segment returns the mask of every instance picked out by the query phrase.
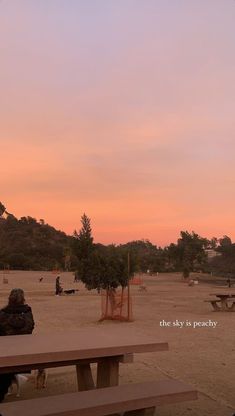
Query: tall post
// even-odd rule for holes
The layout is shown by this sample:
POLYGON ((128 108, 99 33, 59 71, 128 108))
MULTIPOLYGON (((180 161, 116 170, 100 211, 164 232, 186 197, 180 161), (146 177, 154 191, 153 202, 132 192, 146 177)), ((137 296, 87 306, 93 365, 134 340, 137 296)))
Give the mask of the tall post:
POLYGON ((127 295, 128 301, 128 306, 127 304, 128 310, 128 315, 127 313, 128 319, 129 321, 130 319, 130 282, 129 284, 130 276, 130 254, 128 251, 128 258, 127 256, 128 266, 128 282, 127 291, 128 297, 127 295))

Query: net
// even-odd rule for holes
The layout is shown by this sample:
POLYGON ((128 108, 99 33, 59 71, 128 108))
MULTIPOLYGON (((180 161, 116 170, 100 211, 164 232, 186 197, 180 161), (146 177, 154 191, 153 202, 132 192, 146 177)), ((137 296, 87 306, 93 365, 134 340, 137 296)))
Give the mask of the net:
POLYGON ((101 316, 100 320, 110 319, 111 320, 130 321, 133 319, 132 312, 132 304, 131 299, 128 288, 118 288, 116 289, 109 289, 101 291, 101 316))
POLYGON ((137 277, 133 277, 130 281, 130 285, 143 285, 143 279, 139 278, 141 277, 135 276, 137 277))

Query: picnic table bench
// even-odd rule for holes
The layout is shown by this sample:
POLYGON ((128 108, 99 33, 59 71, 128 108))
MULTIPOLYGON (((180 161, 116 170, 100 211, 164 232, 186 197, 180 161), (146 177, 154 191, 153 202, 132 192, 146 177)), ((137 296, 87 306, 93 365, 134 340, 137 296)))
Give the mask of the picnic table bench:
POLYGON ((210 302, 215 312, 216 311, 221 311, 230 312, 235 311, 235 293, 212 293, 214 294, 210 294, 210 296, 216 296, 216 298, 212 299, 208 299, 204 301, 206 302, 210 302))
POLYGON ((183 383, 176 380, 163 380, 165 381, 148 382, 135 384, 131 384, 105 388, 97 390, 87 391, 47 397, 36 399, 24 400, 16 403, 14 402, 0 404, 0 412, 2 416, 76 416, 102 416, 126 412, 124 416, 140 416, 145 414, 147 410, 153 414, 156 406, 197 399, 197 394, 196 390, 183 383))
POLYGON ((79 393, 65 394, 57 396, 0 404, 0 415, 5 416, 21 415, 28 416, 87 416, 95 416, 111 414, 121 411, 128 411, 143 412, 138 414, 144 414, 142 409, 162 404, 166 402, 196 399, 195 389, 173 380, 166 380, 149 384, 119 386, 119 363, 132 362, 134 353, 168 351, 168 343, 145 337, 130 330, 126 331, 115 329, 115 332, 98 328, 91 327, 74 332, 66 332, 43 334, 22 335, 1 337, 0 352, 0 373, 23 372, 34 369, 76 365, 78 389, 79 393), (94 381, 90 367, 91 363, 97 363, 96 381, 94 381))

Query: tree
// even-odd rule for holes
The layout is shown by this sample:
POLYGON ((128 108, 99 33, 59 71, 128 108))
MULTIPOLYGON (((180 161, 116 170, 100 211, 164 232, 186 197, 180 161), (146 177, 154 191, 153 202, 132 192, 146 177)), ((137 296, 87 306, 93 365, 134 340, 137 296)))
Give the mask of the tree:
POLYGON ((6 210, 5 206, 0 202, 0 217, 3 215, 6 210))
POLYGON ((73 247, 75 251, 76 255, 78 259, 78 269, 76 273, 76 276, 85 282, 89 278, 90 274, 91 263, 92 261, 91 256, 94 248, 93 241, 91 225, 90 218, 84 213, 81 218, 81 222, 82 226, 78 234, 76 230, 74 232, 74 243, 73 247))
POLYGON ((93 242, 92 231, 91 227, 90 218, 87 217, 85 213, 84 213, 81 218, 82 228, 81 228, 77 237, 78 245, 78 257, 82 259, 83 258, 88 258, 91 253, 93 249, 93 242))
POLYGON ((209 244, 208 249, 212 249, 215 250, 218 246, 219 241, 218 240, 216 237, 213 237, 209 242, 209 244))
POLYGON ((187 231, 181 231, 181 237, 178 241, 178 248, 179 250, 178 255, 180 256, 182 269, 184 278, 188 278, 190 274, 196 267, 200 267, 204 263, 206 263, 207 259, 206 252, 205 254, 205 249, 208 245, 208 240, 199 236, 199 235, 194 232, 190 233, 187 231))
POLYGON ((222 239, 221 237, 219 240, 220 246, 220 248, 224 249, 222 248, 226 248, 225 249, 230 247, 232 244, 231 238, 226 235, 224 235, 222 239))
POLYGON ((120 246, 116 248, 113 244, 109 246, 96 247, 89 257, 89 261, 81 263, 87 268, 79 269, 79 276, 88 290, 95 289, 115 289, 119 286, 126 287, 129 279, 134 273, 135 269, 135 265, 131 256, 129 256, 129 268, 128 265, 128 254, 127 250, 120 246))
POLYGON ((76 275, 85 285, 88 290, 95 289, 107 289, 127 286, 129 277, 133 274, 134 267, 133 266, 133 262, 131 259, 129 271, 128 269, 127 252, 127 248, 121 246, 117 247, 114 245, 104 246, 101 244, 93 244, 92 230, 91 227, 90 220, 84 213, 81 219, 82 227, 79 233, 74 232, 74 238, 78 260, 78 269, 76 275))
POLYGON ((135 261, 135 266, 138 271, 146 273, 149 270, 154 273, 160 271, 164 271, 164 265, 165 261, 164 254, 163 250, 154 245, 148 240, 142 240, 138 240, 129 242, 123 245, 123 249, 124 248, 131 253, 132 261, 135 261))
POLYGON ((235 245, 228 236, 223 236, 223 238, 219 239, 220 244, 217 248, 216 250, 218 255, 215 257, 211 259, 210 265, 211 271, 212 271, 216 274, 224 277, 235 278, 235 245))
POLYGON ((46 224, 42 224, 41 221, 37 222, 37 220, 28 216, 23 217, 18 220, 13 214, 10 214, 5 211, 7 215, 6 218, 1 217, 0 226, 0 264, 9 264, 10 268, 15 269, 48 270, 54 268, 54 264, 57 263, 59 268, 63 268, 64 264, 63 258, 65 247, 69 246, 72 237, 68 236, 64 233, 56 230, 52 227, 46 224))
POLYGON ((182 269, 182 255, 178 245, 173 243, 172 243, 163 250, 165 272, 166 271, 172 272, 177 271, 181 271, 182 269))

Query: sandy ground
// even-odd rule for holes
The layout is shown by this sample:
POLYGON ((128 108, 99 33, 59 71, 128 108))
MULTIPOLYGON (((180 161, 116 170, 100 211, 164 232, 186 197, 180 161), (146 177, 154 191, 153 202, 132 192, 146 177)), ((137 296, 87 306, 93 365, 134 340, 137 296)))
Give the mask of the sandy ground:
MULTIPOLYGON (((186 283, 182 282, 180 274, 160 274, 156 276, 144 276, 144 282, 147 288, 146 292, 140 291, 138 286, 131 286, 134 321, 129 323, 105 321, 100 324, 101 304, 100 297, 96 291, 87 291, 81 283, 73 284, 73 273, 61 273, 61 283, 64 288, 80 288, 75 295, 58 297, 54 296, 55 275, 49 272, 12 272, 0 276, 0 308, 6 304, 9 291, 16 286, 25 289, 27 303, 31 305, 36 323, 35 333, 49 332, 52 328, 59 331, 66 329, 78 330, 82 327, 92 326, 96 327, 100 325, 110 332, 121 326, 130 327, 144 336, 153 336, 169 343, 169 351, 165 352, 142 354, 136 354, 134 363, 120 365, 120 383, 126 383, 157 380, 169 378, 185 381, 196 387, 199 392, 199 400, 191 402, 187 402, 177 405, 167 405, 157 409, 156 415, 161 416, 232 416, 235 408, 235 313, 213 312, 210 304, 203 302, 210 294, 219 291, 213 284, 200 284, 190 288, 186 283), (191 323, 200 322, 217 321, 217 327, 161 327, 159 323, 163 320, 173 322, 177 320, 191 323), (8 278, 9 284, 2 284, 2 277, 8 278), (43 281, 39 283, 39 277, 43 277, 43 281)), ((36 390, 32 380, 23 385, 20 399, 44 396, 77 391, 75 369, 71 367, 49 369, 46 389, 36 390)), ((6 401, 16 400, 16 396, 9 396, 6 401)))

